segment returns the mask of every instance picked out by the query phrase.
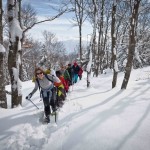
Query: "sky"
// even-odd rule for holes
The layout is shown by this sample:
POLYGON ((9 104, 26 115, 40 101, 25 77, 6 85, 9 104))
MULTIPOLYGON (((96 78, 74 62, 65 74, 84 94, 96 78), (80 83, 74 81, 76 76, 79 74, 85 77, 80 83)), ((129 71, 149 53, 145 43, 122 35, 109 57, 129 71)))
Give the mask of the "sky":
MULTIPOLYGON (((79 31, 77 26, 76 28, 73 24, 73 13, 67 13, 69 14, 65 14, 56 19, 51 22, 46 22, 36 25, 30 30, 29 30, 28 34, 36 40, 42 41, 43 39, 43 37, 42 32, 46 30, 54 34, 55 34, 59 41, 63 41, 67 50, 67 52, 72 52, 75 50, 76 46, 79 42, 79 31)), ((22 0, 22 4, 26 3, 27 4, 29 3, 35 9, 37 13, 38 20, 43 20, 48 19, 46 18, 50 16, 52 17, 58 14, 55 11, 51 9, 50 9, 49 5, 57 6, 57 4, 55 3, 59 2, 59 0, 52 2, 52 0, 29 0, 22 0)), ((83 40, 85 44, 90 40, 90 36, 92 32, 92 29, 90 24, 86 21, 83 25, 83 29, 82 34, 83 40)), ((7 0, 4 0, 3 3, 5 10, 7 9, 6 4, 7 0)))
MULTIPOLYGON (((98 77, 91 77, 91 85, 88 89, 86 86, 86 73, 84 72, 82 80, 78 81, 77 83, 70 87, 66 100, 62 108, 58 112, 58 120, 56 125, 52 116, 51 119, 51 123, 47 125, 43 125, 39 120, 41 118, 43 111, 43 104, 41 100, 40 102, 39 91, 38 91, 33 95, 32 100, 40 109, 39 110, 30 102, 24 99, 32 90, 35 84, 31 81, 22 82, 23 105, 13 109, 10 108, 10 95, 7 95, 8 109, 4 109, 0 108, 0 149, 3 150, 76 150, 150 150, 150 99, 150 66, 132 71, 131 76, 126 90, 120 90, 124 75, 123 73, 119 73, 118 76, 117 86, 113 89, 111 88, 112 76, 112 70, 106 70, 106 74, 103 74, 98 77)), ((10 92, 10 87, 9 85, 5 87, 10 92)))
MULTIPOLYGON (((59 18, 51 22, 47 22, 37 25, 31 29, 29 33, 30 33, 32 37, 39 40, 41 39, 42 41, 42 32, 45 30, 49 31, 55 34, 59 41, 68 41, 70 42, 66 42, 66 46, 69 48, 74 48, 77 43, 78 43, 79 39, 79 30, 77 26, 75 27, 73 24, 73 13, 69 13, 63 15, 59 18), (70 41, 77 41, 75 43, 70 41)), ((57 6, 55 1, 54 1, 53 5, 51 1, 47 0, 32 0, 32 2, 31 4, 31 0, 26 0, 23 2, 27 3, 29 2, 37 12, 38 18, 39 20, 43 20, 47 17, 51 16, 55 16, 57 13, 50 9, 49 5, 57 6)), ((88 36, 92 33, 92 29, 90 24, 86 21, 83 25, 83 30, 82 32, 83 36, 83 40, 87 42, 87 40, 90 40, 88 36)))

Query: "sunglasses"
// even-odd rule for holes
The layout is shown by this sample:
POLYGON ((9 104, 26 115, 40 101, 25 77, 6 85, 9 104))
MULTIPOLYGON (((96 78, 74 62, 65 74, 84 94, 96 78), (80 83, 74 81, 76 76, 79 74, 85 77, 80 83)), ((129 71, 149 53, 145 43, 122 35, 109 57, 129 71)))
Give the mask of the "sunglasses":
POLYGON ((40 72, 36 73, 36 75, 44 74, 42 73, 44 72, 40 72))

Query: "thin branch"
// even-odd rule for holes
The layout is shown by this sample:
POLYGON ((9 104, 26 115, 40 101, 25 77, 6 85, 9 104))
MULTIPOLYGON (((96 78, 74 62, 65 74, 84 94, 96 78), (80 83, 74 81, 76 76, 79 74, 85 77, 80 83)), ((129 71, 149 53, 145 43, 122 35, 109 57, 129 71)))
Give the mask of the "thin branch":
POLYGON ((67 9, 61 12, 55 16, 51 18, 44 20, 34 23, 32 23, 34 24, 24 30, 23 33, 25 33, 26 32, 34 26, 41 23, 49 21, 52 21, 59 17, 67 11, 67 9))

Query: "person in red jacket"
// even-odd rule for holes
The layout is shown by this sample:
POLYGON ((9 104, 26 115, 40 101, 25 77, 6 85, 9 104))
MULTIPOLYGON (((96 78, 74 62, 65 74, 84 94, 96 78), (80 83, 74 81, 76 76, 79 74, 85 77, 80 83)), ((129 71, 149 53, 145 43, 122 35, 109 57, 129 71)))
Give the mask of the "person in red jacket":
POLYGON ((80 69, 78 73, 79 78, 81 81, 82 77, 83 70, 81 66, 80 69))

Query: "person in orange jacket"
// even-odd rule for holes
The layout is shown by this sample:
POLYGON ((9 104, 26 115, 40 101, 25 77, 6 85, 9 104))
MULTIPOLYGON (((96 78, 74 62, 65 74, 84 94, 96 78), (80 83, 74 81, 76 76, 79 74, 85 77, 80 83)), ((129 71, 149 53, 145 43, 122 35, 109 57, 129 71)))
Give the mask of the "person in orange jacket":
POLYGON ((57 100, 56 104, 58 107, 62 107, 64 103, 62 102, 65 100, 66 96, 65 90, 62 82, 60 80, 60 83, 54 82, 54 84, 57 89, 57 100))
POLYGON ((69 88, 68 84, 67 84, 65 79, 64 78, 64 77, 61 72, 62 71, 56 71, 56 75, 60 80, 64 86, 66 94, 68 92, 69 88))

